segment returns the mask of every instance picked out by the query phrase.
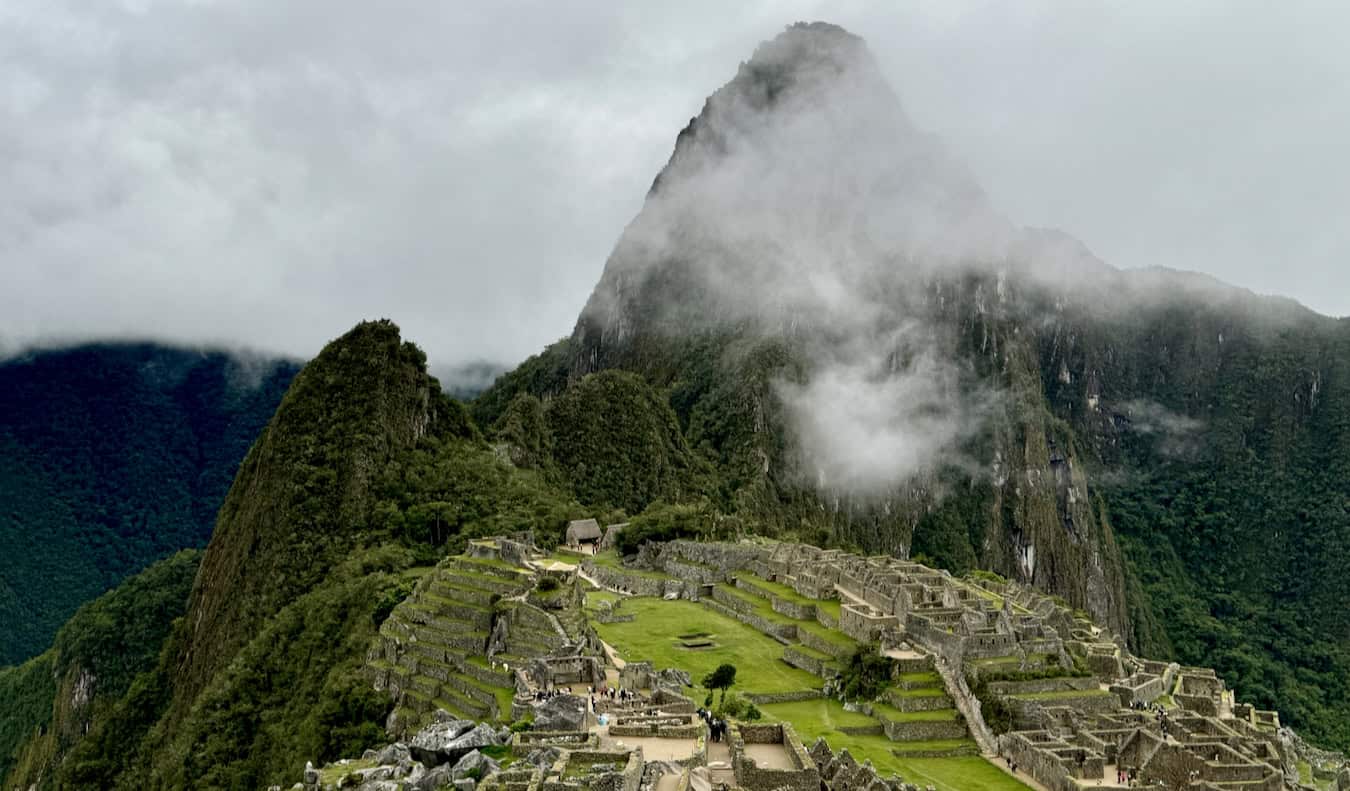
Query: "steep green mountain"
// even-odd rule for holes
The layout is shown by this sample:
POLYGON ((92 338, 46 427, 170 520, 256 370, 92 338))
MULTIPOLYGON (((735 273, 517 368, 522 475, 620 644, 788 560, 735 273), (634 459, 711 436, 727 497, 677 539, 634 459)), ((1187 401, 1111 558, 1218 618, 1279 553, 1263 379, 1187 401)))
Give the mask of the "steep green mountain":
POLYGON ((376 628, 434 561, 472 536, 529 529, 556 541, 568 521, 587 513, 539 471, 514 468, 483 440, 462 406, 444 395, 416 346, 403 341, 392 322, 365 322, 330 344, 298 374, 238 471, 190 587, 180 590, 173 629, 154 634, 127 627, 135 646, 108 646, 109 655, 135 658, 71 737, 53 738, 53 723, 71 721, 60 709, 72 695, 51 663, 63 654, 64 630, 54 650, 0 677, 19 703, 3 712, 0 747, 11 769, 4 786, 37 784, 39 788, 254 788, 295 781, 307 760, 332 760, 381 742, 391 702, 360 671, 376 628))
POLYGON ((15 663, 41 652, 76 608, 154 561, 182 548, 203 546, 241 458, 279 401, 297 367, 289 362, 143 344, 100 344, 29 353, 0 363, 0 539, 0 665, 15 663))
POLYGON ((189 630, 176 663, 173 718, 180 718, 216 673, 225 667, 268 618, 326 579, 332 569, 362 542, 375 501, 374 485, 384 467, 426 437, 471 438, 475 431, 464 410, 441 394, 438 382, 426 373, 425 354, 399 337, 398 328, 388 321, 364 323, 330 345, 296 376, 277 411, 247 455, 221 509, 191 597, 188 615, 189 630))
POLYGON ((1329 745, 1350 746, 1350 650, 1347 489, 1346 323, 1183 272, 1114 270, 1061 232, 1018 228, 993 210, 969 174, 908 120, 860 39, 827 24, 797 25, 759 49, 680 134, 639 215, 627 226, 572 334, 497 381, 473 406, 480 424, 497 420, 520 393, 560 402, 596 371, 627 370, 667 393, 689 445, 718 470, 709 493, 719 508, 773 533, 874 551, 921 555, 956 571, 979 566, 1054 592, 1116 629, 1147 653, 1216 667, 1246 700, 1283 710, 1294 725, 1329 745))

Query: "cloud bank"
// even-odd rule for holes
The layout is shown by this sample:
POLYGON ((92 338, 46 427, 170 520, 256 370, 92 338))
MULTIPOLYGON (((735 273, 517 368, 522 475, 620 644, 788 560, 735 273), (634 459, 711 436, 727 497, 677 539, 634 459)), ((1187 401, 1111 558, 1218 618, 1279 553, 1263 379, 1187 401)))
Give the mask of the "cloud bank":
POLYGON ((1339 39, 1350 12, 1338 7, 1279 9, 1251 2, 1137 3, 1116 9, 1052 3, 916 2, 638 3, 459 3, 241 2, 13 0, 0 9, 0 340, 12 346, 46 338, 155 337, 190 343, 229 343, 305 357, 361 319, 391 316, 441 364, 522 358, 567 332, 621 226, 637 211, 650 179, 669 154, 672 136, 757 43, 796 19, 828 18, 866 36, 919 127, 937 132, 979 174, 995 208, 1025 224, 1066 227, 1114 265, 1200 269, 1263 292, 1287 293, 1325 312, 1350 313, 1344 282, 1350 237, 1343 184, 1350 182, 1350 54, 1339 39))

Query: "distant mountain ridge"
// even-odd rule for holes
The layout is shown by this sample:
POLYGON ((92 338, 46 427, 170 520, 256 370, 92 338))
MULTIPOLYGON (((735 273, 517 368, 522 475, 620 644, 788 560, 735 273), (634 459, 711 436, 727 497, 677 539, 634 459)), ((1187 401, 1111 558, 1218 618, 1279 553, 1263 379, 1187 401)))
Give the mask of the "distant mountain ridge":
POLYGON ((203 546, 240 461, 277 404, 299 366, 295 362, 214 351, 177 348, 151 343, 93 343, 68 348, 34 350, 0 361, 0 530, 0 635, 0 665, 14 663, 45 650, 57 629, 76 608, 152 562, 180 549, 203 546))

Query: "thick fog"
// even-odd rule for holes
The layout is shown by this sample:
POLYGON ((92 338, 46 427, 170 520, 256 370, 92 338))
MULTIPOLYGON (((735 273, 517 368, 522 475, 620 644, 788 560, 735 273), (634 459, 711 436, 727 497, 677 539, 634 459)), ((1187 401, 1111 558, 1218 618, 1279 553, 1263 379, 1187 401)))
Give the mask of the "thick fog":
MULTIPOLYGON (((1350 313, 1350 206, 1343 186, 1350 181, 1350 52, 1340 42, 1348 14, 1338 6, 1273 7, 1248 2, 1140 3, 1110 10, 1071 3, 593 3, 231 3, 14 1, 0 9, 0 349, 98 337, 151 337, 188 343, 222 343, 305 357, 362 318, 390 316, 443 368, 470 361, 515 362, 569 331, 622 227, 634 216, 680 129, 758 44, 797 19, 830 19, 865 37, 918 133, 934 133, 985 190, 992 211, 1016 224, 1064 228, 1113 266, 1191 268, 1261 292, 1287 294, 1325 313, 1350 313)), ((806 284, 827 299, 830 284, 806 284)))

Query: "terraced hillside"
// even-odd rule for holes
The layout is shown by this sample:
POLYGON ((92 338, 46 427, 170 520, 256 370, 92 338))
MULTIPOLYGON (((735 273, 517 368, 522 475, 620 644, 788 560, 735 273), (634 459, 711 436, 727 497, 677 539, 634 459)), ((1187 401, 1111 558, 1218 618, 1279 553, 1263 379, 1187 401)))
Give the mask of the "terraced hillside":
MULTIPOLYGON (((440 708, 461 718, 485 721, 500 721, 510 719, 514 688, 509 666, 520 661, 518 654, 507 652, 489 657, 489 642, 504 601, 523 595, 534 583, 529 571, 496 560, 462 556, 446 559, 425 577, 411 596, 396 607, 380 628, 380 639, 367 658, 367 670, 378 689, 388 690, 396 703, 394 721, 397 732, 410 731, 425 723, 431 713, 440 708)), ((547 650, 547 646, 526 640, 511 644, 511 649, 519 651, 547 650)))

